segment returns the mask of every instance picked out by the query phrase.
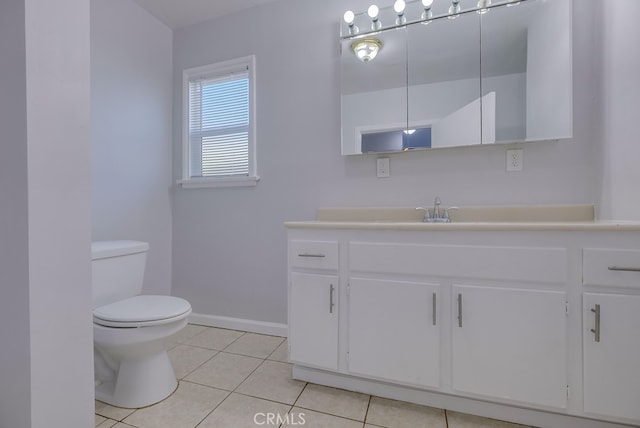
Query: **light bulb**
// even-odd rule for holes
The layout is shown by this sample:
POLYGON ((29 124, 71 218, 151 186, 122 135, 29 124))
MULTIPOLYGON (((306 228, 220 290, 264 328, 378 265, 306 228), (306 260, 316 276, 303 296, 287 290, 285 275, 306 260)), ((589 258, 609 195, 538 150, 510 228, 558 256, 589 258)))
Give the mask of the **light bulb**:
POLYGON ((396 14, 401 15, 403 14, 406 6, 406 4, 404 0, 396 0, 393 7, 396 14))
POLYGON ((353 25, 355 19, 355 15, 353 11, 349 10, 347 10, 344 14, 344 20, 349 26, 353 25))
POLYGON ((373 20, 377 20, 379 11, 379 8, 374 4, 369 7, 367 12, 369 17, 373 20))
POLYGON ((478 12, 478 13, 483 14, 487 13, 489 11, 488 7, 491 6, 491 0, 479 0, 477 4, 478 12))
POLYGON ((421 15, 421 20, 424 21, 429 21, 429 22, 423 22, 423 24, 427 24, 431 21, 433 14, 431 10, 431 7, 433 3, 433 0, 422 0, 422 4, 424 8, 424 9, 421 15))

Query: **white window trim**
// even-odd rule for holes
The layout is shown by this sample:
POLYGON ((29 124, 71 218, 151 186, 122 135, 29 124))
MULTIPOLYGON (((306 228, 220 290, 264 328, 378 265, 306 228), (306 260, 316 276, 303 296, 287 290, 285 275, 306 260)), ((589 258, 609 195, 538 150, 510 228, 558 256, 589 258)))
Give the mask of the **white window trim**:
POLYGON ((176 181, 184 188, 240 187, 247 187, 256 186, 260 178, 257 173, 256 128, 256 102, 255 79, 255 55, 248 56, 217 63, 183 70, 183 78, 182 87, 183 95, 182 136, 182 179, 176 181), (249 174, 245 177, 222 177, 190 178, 189 115, 189 80, 196 76, 223 72, 227 69, 234 69, 241 65, 247 65, 249 74, 249 136, 248 140, 249 162, 249 174))

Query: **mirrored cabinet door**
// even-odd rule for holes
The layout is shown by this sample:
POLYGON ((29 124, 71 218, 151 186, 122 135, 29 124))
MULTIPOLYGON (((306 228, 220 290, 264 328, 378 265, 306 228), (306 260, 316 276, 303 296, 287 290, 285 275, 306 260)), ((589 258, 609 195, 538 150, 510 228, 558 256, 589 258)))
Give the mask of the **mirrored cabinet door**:
POLYGON ((496 125, 483 127, 483 143, 494 141, 502 143, 568 138, 572 137, 572 75, 571 52, 571 0, 544 1, 540 0, 528 0, 492 8, 481 15, 482 39, 482 85, 483 101, 489 97, 495 101, 483 103, 483 123, 490 122, 496 125))
POLYGON ((425 141, 416 139, 415 144, 408 148, 433 148, 481 144, 481 89, 480 66, 480 23, 476 13, 458 15, 455 19, 443 18, 413 25, 408 28, 408 94, 409 132, 415 131, 413 135, 425 134, 425 141))
POLYGON ((342 154, 354 154, 376 152, 388 152, 402 150, 402 131, 407 129, 407 28, 402 27, 358 38, 342 40, 341 65, 342 154), (357 56, 370 55, 377 43, 379 49, 374 58, 362 60, 357 56))

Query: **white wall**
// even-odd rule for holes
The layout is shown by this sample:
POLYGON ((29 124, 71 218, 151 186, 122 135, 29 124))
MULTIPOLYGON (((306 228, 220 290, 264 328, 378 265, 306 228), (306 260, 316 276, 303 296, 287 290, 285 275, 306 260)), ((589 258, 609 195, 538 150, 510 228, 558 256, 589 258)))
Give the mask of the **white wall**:
POLYGON ((0 278, 2 282, 0 304, 0 338, 2 342, 0 363, 0 428, 42 428, 53 426, 84 428, 93 424, 93 378, 90 279, 89 144, 89 6, 84 0, 62 0, 54 3, 47 0, 9 0, 0 3, 0 55, 3 59, 0 83, 0 126, 2 141, 0 153, 0 196, 2 203, 0 222, 0 278))
MULTIPOLYGON (((181 156, 181 69, 252 54, 256 54, 258 172, 262 179, 255 188, 229 189, 182 189, 174 186, 173 293, 191 300, 195 312, 282 323, 286 323, 286 232, 282 224, 286 220, 314 219, 317 206, 419 206, 430 203, 439 194, 445 205, 543 203, 594 203, 593 138, 590 127, 594 114, 589 102, 591 47, 586 42, 590 29, 582 24, 576 26, 574 51, 576 55, 574 139, 569 141, 524 144, 524 172, 506 173, 506 146, 447 149, 391 155, 391 178, 375 178, 375 156, 342 157, 340 153, 339 20, 347 7, 343 1, 282 0, 214 21, 174 31, 174 179, 180 178, 181 156)), ((347 5, 355 10, 365 10, 369 2, 358 0, 347 5)))
POLYGON ((171 186, 172 68, 172 34, 170 29, 155 19, 131 0, 91 0, 91 102, 92 124, 91 140, 92 150, 92 240, 132 239, 150 242, 144 289, 144 293, 169 294, 171 289, 171 203, 169 190, 171 186))
POLYGON ((640 118, 640 103, 637 98, 640 93, 640 51, 632 41, 640 40, 640 29, 636 19, 640 13, 640 2, 635 0, 602 1, 599 7, 600 19, 599 26, 602 54, 600 65, 601 76, 600 89, 600 98, 596 100, 601 109, 603 122, 597 133, 602 139, 601 149, 597 156, 602 159, 603 179, 600 187, 602 194, 602 217, 610 219, 640 220, 640 194, 638 187, 640 180, 640 169, 637 163, 640 158, 640 147, 638 133, 638 118, 640 118))

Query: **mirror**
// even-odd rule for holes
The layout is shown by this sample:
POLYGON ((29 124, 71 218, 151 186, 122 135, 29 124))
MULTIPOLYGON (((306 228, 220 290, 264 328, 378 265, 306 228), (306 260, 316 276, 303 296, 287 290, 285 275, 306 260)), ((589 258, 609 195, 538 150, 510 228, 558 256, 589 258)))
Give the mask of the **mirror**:
POLYGON ((405 23, 393 25, 396 15, 390 7, 380 11, 380 20, 392 28, 375 31, 368 16, 362 13, 354 21, 360 29, 357 35, 350 35, 347 25, 342 23, 341 84, 342 151, 344 155, 367 153, 404 151, 418 149, 568 138, 572 137, 571 0, 545 0, 495 1, 480 13, 477 0, 460 0, 461 11, 452 18, 448 11, 451 1, 434 0, 430 19, 424 19, 421 1, 407 3, 405 23), (361 61, 354 55, 353 44, 364 39, 377 39, 382 43, 378 55, 368 62, 361 61))

